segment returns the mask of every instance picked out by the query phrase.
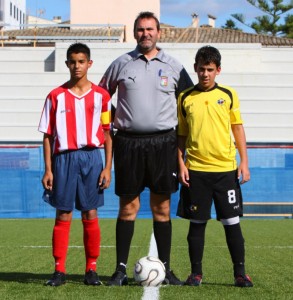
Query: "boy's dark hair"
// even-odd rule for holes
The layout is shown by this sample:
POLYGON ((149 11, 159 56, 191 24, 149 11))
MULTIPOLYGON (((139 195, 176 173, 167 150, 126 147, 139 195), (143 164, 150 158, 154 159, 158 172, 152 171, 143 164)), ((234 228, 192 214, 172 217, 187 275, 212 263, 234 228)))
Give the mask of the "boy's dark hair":
POLYGON ((138 21, 138 20, 143 19, 154 19, 156 22, 156 26, 158 31, 160 31, 160 23, 158 19, 153 12, 146 11, 144 12, 140 12, 138 16, 137 17, 134 22, 134 26, 133 28, 134 32, 135 32, 138 21))
POLYGON ((220 67, 221 65, 221 55, 218 49, 214 47, 210 46, 204 46, 199 49, 195 57, 195 64, 197 64, 200 62, 204 64, 204 65, 212 63, 215 63, 216 67, 220 67))
POLYGON ((90 60, 91 52, 90 54, 90 49, 86 44, 80 43, 75 43, 71 45, 70 45, 68 49, 67 50, 67 60, 68 60, 71 54, 74 53, 83 53, 87 56, 88 60, 90 60))

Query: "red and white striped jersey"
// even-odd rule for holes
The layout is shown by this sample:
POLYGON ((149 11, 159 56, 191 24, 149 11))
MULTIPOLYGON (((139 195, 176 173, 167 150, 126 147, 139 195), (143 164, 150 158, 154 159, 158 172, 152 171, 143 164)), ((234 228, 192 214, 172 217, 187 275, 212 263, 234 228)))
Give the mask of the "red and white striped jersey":
POLYGON ((39 131, 54 136, 54 153, 58 153, 67 150, 76 150, 87 146, 92 147, 100 147, 104 142, 104 137, 103 130, 109 130, 111 119, 111 105, 109 93, 104 89, 92 83, 92 87, 88 92, 81 96, 76 95, 67 88, 67 83, 51 91, 46 99, 38 128, 39 131))

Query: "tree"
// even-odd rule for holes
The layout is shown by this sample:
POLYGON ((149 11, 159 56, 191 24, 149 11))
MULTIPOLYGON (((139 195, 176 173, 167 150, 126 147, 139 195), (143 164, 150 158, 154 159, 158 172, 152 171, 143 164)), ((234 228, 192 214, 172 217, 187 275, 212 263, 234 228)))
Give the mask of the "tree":
POLYGON ((228 19, 225 24, 226 25, 222 26, 222 28, 227 29, 237 30, 242 31, 240 28, 236 27, 236 26, 235 22, 231 19, 228 19))
POLYGON ((285 24, 281 26, 281 31, 287 36, 285 37, 292 38, 293 38, 293 15, 287 15, 285 18, 285 24))
POLYGON ((286 21, 285 25, 279 24, 280 19, 282 15, 286 13, 293 8, 293 1, 289 4, 284 4, 284 0, 247 0, 249 3, 259 9, 267 15, 264 15, 255 17, 255 21, 250 24, 246 23, 244 15, 239 13, 232 14, 231 16, 243 24, 255 30, 256 33, 261 34, 269 34, 274 36, 281 35, 287 35, 290 31, 292 34, 292 15, 287 15, 286 21))

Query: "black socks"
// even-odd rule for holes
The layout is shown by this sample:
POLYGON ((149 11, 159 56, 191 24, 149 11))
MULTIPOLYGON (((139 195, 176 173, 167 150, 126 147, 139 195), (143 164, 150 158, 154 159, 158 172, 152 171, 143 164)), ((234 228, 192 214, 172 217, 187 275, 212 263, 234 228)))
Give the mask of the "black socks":
POLYGON ((234 267, 234 276, 240 275, 244 276, 245 274, 245 270, 244 266, 245 260, 245 255, 244 240, 241 229, 240 224, 239 222, 238 224, 230 225, 226 225, 224 226, 226 237, 226 239, 227 243, 234 267))
POLYGON ((133 235, 134 231, 134 227, 135 221, 126 221, 119 219, 117 219, 116 228, 116 261, 117 265, 116 266, 116 270, 121 272, 126 273, 126 267, 128 259, 131 242, 133 235))
POLYGON ((154 235, 156 240, 158 252, 158 256, 159 258, 165 265, 166 270, 170 270, 170 259, 171 245, 172 229, 172 225, 171 220, 163 222, 154 221, 153 225, 154 235))
POLYGON ((189 253, 191 265, 191 272, 195 274, 202 275, 202 261, 204 248, 205 236, 205 231, 207 223, 196 223, 190 222, 190 225, 188 234, 187 238, 189 247, 189 253))

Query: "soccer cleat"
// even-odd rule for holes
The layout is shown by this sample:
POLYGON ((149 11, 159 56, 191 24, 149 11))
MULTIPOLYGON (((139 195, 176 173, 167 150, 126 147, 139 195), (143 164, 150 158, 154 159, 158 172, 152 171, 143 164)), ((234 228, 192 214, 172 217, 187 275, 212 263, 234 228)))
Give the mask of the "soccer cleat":
POLYGON ((177 278, 172 270, 168 270, 167 272, 166 270, 166 275, 164 281, 163 280, 162 284, 176 285, 180 285, 180 286, 184 284, 184 283, 177 278))
POLYGON ((250 277, 247 275, 239 275, 235 277, 235 286, 238 287, 253 287, 253 284, 250 277))
POLYGON ((89 271, 85 273, 84 282, 85 285, 90 285, 97 286, 102 285, 102 283, 99 279, 98 275, 94 270, 90 269, 89 271))
POLYGON ((56 270, 53 274, 51 279, 46 282, 46 285, 50 286, 54 286, 56 287, 66 283, 66 280, 65 273, 57 271, 56 270))
POLYGON ((111 278, 107 283, 108 286, 121 286, 128 285, 128 279, 126 274, 120 271, 115 271, 111 278))
POLYGON ((202 281, 202 275, 197 274, 193 273, 191 274, 190 274, 184 284, 184 285, 193 286, 197 286, 201 285, 202 281))

